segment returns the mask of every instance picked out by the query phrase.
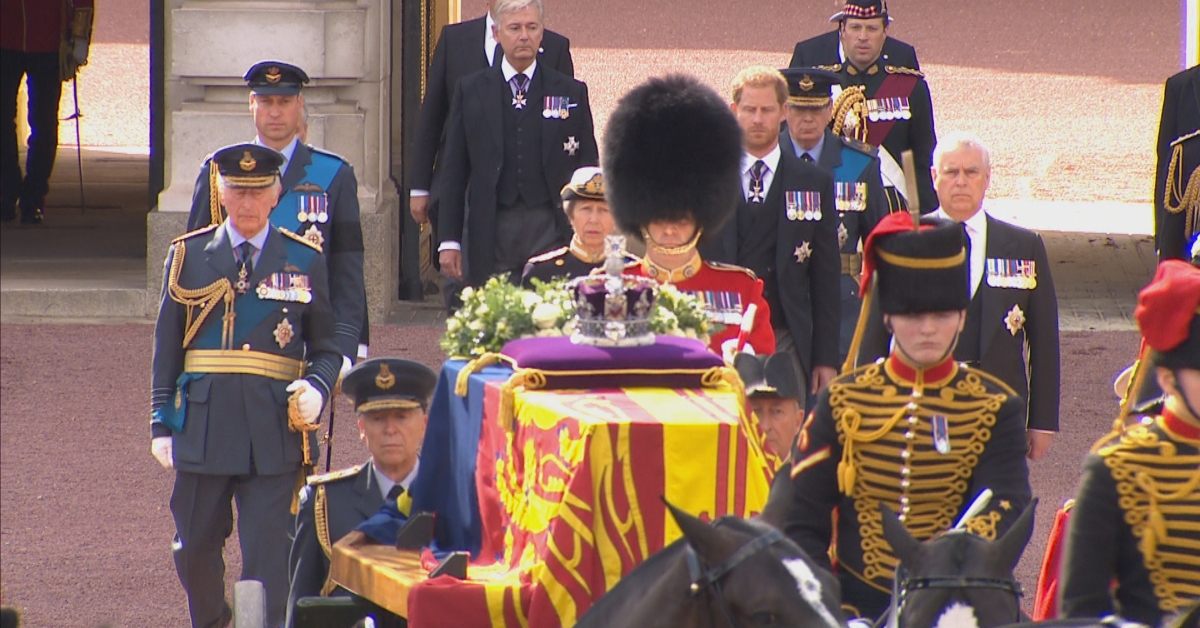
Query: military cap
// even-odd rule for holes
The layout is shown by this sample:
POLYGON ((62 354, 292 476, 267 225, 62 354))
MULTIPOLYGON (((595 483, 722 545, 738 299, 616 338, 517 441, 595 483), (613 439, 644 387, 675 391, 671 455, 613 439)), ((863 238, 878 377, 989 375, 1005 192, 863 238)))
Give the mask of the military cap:
POLYGON ((373 358, 359 363, 348 371, 342 381, 342 391, 353 400, 356 411, 361 412, 395 409, 426 408, 437 381, 437 376, 431 369, 415 361, 395 358, 373 358))
POLYGON ((711 88, 692 76, 676 74, 650 79, 637 86, 621 98, 610 117, 606 128, 603 167, 607 195, 615 221, 623 231, 644 240, 643 229, 653 221, 693 218, 701 232, 701 241, 714 236, 733 213, 741 194, 742 131, 727 103, 711 88))
POLYGON ((600 168, 592 166, 578 168, 574 173, 569 183, 564 186, 561 192, 562 201, 568 201, 580 199, 595 200, 605 200, 605 194, 604 178, 600 168))
POLYGON ((747 395, 751 398, 771 398, 800 400, 801 396, 794 366, 791 356, 783 351, 772 355, 763 357, 742 353, 737 354, 734 360, 734 366, 743 382, 747 395))
POLYGON ((969 242, 963 224, 931 217, 921 218, 919 227, 914 226, 912 217, 906 211, 887 215, 868 236, 864 249, 863 291, 867 291, 870 278, 875 275, 880 309, 884 314, 912 314, 967 309, 970 298, 967 247, 969 242))
POLYGON ((310 81, 308 76, 300 67, 276 61, 262 61, 252 66, 243 77, 253 93, 263 95, 295 95, 300 93, 302 86, 310 81))
POLYGON ((888 13, 886 0, 846 0, 843 9, 830 17, 829 22, 840 22, 848 18, 867 19, 881 17, 885 18, 885 23, 890 24, 892 20, 888 13))
POLYGON ((780 70, 787 82, 788 88, 788 95, 787 104, 800 107, 823 107, 831 103, 834 86, 841 87, 841 78, 836 74, 827 70, 815 68, 789 68, 780 70))
POLYGON ((252 143, 244 143, 224 147, 214 153, 212 158, 225 185, 234 188, 258 188, 269 187, 277 182, 284 159, 283 155, 273 149, 252 143))
POLYGON ((1154 351, 1153 360, 1156 365, 1172 369, 1179 368, 1200 369, 1200 268, 1179 260, 1166 260, 1160 264, 1152 282, 1138 294, 1138 303, 1134 315, 1148 346, 1154 351))

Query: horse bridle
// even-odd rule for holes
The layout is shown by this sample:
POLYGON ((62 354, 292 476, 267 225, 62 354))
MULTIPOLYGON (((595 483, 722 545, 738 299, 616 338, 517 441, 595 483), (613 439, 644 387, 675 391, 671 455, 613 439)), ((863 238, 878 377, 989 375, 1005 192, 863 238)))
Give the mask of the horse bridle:
MULTIPOLYGON (((692 598, 706 592, 717 601, 718 607, 731 627, 737 626, 733 613, 723 595, 721 580, 738 565, 752 556, 785 538, 779 530, 770 530, 748 542, 719 564, 706 569, 706 565, 690 544, 686 544, 685 554, 690 578, 689 594, 692 598)), ((712 524, 715 528, 723 522, 719 519, 712 524)))
POLYGON ((992 589, 1005 591, 1013 595, 1017 603, 1016 622, 1021 622, 1020 600, 1023 596, 1023 589, 1020 583, 1011 578, 992 578, 955 575, 954 576, 902 577, 903 566, 896 570, 893 582, 893 593, 888 626, 898 626, 900 614, 904 604, 904 599, 910 591, 949 589, 961 590, 966 589, 992 589))

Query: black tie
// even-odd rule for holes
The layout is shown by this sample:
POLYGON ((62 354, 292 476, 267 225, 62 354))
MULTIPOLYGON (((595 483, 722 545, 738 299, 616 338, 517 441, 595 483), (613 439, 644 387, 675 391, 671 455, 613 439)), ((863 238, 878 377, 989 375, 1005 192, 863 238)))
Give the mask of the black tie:
POLYGON ((765 163, 761 160, 757 160, 752 166, 750 170, 750 192, 748 198, 748 202, 762 204, 765 199, 765 194, 764 177, 766 169, 765 163))
POLYGON ((814 161, 812 157, 809 153, 806 152, 802 154, 801 159, 806 162, 811 163, 814 161))
POLYGON ((400 496, 405 493, 405 489, 402 485, 396 484, 388 491, 387 497, 387 501, 397 501, 400 496))

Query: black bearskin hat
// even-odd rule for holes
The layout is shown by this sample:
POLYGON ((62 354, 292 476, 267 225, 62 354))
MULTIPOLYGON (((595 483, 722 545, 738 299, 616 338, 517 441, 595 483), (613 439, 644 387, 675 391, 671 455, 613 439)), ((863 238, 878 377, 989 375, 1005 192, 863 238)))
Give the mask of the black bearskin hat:
POLYGON ((617 225, 624 231, 641 240, 643 227, 656 220, 676 220, 691 215, 703 232, 702 241, 712 237, 733 213, 742 192, 740 169, 742 154, 742 132, 727 103, 712 89, 691 76, 677 74, 649 79, 623 96, 609 119, 605 135, 603 166, 607 197, 617 225))
POLYGON ((881 313, 890 314, 909 314, 967 309, 970 300, 968 253, 968 239, 962 224, 934 218, 921 218, 919 230, 913 228, 912 219, 906 212, 893 213, 879 223, 868 239, 865 256, 878 275, 876 282, 881 313))

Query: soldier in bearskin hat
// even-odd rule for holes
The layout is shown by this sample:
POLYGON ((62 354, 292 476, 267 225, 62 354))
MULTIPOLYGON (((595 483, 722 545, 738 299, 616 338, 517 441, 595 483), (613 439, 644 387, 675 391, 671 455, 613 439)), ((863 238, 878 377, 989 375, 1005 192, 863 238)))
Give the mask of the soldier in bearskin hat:
POLYGON ((1156 626, 1166 617, 1195 603, 1200 588, 1200 269, 1175 259, 1162 262, 1153 281, 1140 293, 1135 315, 1151 354, 1154 376, 1165 395, 1160 411, 1128 427, 1117 424, 1117 432, 1099 440, 1085 464, 1085 470, 1072 513, 1061 579, 1061 612, 1067 617, 1101 617, 1116 613, 1124 619, 1156 626))
POLYGON ((603 164, 608 198, 618 227, 646 243, 647 255, 639 262, 626 267, 626 274, 649 277, 695 294, 704 302, 711 323, 710 348, 716 352, 736 352, 743 348, 734 346, 750 305, 755 306, 747 345, 760 355, 775 353, 775 340, 762 282, 751 270, 736 266, 703 261, 696 244, 714 236, 734 212, 741 190, 742 129, 718 93, 686 74, 649 79, 624 96, 608 121, 603 164))
POLYGON ((844 604, 848 612, 870 620, 882 615, 887 605, 898 561, 883 535, 880 503, 889 506, 916 540, 925 540, 951 528, 984 489, 995 493, 983 510, 965 522, 966 529, 992 540, 1004 533, 1031 500, 1023 425, 1017 420, 1024 402, 998 378, 954 361, 952 352, 964 322, 969 296, 965 230, 959 225, 930 218, 922 219, 918 230, 908 214, 892 214, 880 222, 867 241, 864 253, 864 284, 874 275, 881 310, 896 340, 890 355, 840 376, 821 394, 814 412, 804 421, 792 452, 792 465, 776 479, 793 483, 785 533, 816 560, 826 561, 834 537, 844 604), (840 514, 835 536, 830 513, 836 508, 840 514))

